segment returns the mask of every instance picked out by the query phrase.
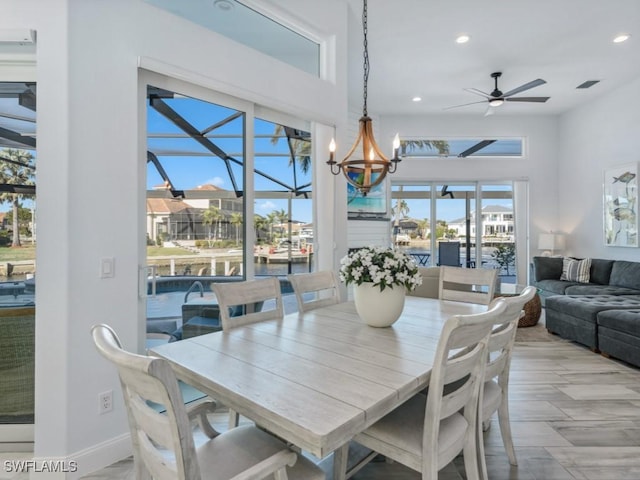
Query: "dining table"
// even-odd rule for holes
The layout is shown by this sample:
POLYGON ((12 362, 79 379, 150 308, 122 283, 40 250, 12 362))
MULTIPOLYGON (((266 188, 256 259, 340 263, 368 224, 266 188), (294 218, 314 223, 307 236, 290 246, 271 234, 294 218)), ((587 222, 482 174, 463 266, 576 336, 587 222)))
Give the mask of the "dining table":
POLYGON ((153 347, 149 353, 169 361, 179 379, 204 392, 267 430, 320 459, 334 452, 342 458, 334 459, 334 478, 344 478, 336 464, 346 461, 341 446, 428 385, 433 361, 442 327, 446 319, 454 315, 480 313, 488 308, 483 305, 407 296, 400 318, 390 327, 380 328, 368 326, 358 316, 354 303, 349 301, 301 313, 291 313, 278 320, 265 321, 153 347))

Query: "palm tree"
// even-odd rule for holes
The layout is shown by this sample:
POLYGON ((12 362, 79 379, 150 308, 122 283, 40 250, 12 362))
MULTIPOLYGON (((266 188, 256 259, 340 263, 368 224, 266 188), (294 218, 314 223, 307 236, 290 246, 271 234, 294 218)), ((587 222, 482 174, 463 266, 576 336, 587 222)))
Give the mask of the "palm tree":
POLYGON ((236 236, 236 246, 240 245, 239 244, 239 228, 243 223, 243 215, 240 213, 236 212, 231 214, 230 219, 230 223, 235 226, 236 236))
POLYGON ((274 238, 273 232, 273 228, 274 224, 278 221, 278 211, 274 211, 268 214, 267 213, 266 221, 269 226, 270 240, 272 243, 274 238))
MULTIPOLYGON (((0 152, 0 161, 2 161, 2 166, 0 170, 0 183, 16 185, 34 185, 34 173, 35 167, 33 155, 27 151, 15 149, 5 149, 0 152)), ((0 193, 0 203, 12 203, 12 222, 13 228, 12 247, 20 247, 21 245, 19 230, 19 217, 20 199, 24 196, 19 194, 11 192, 0 193)))
POLYGON ((216 206, 210 205, 208 209, 203 212, 203 219, 202 224, 210 226, 209 231, 209 236, 210 248, 211 246, 211 236, 212 238, 211 226, 215 224, 213 235, 214 240, 217 236, 217 227, 218 223, 223 216, 221 210, 216 206))
POLYGON ((437 150, 439 155, 448 155, 450 150, 448 141, 440 140, 401 140, 400 144, 401 156, 405 156, 407 152, 411 152, 415 150, 425 150, 432 149, 437 150))
POLYGON ((259 214, 255 214, 254 217, 254 225, 256 236, 256 242, 260 237, 259 232, 265 230, 267 226, 267 220, 259 214))
MULTIPOLYGON (((309 136, 309 139, 301 137, 291 137, 287 136, 290 150, 289 166, 291 166, 297 158, 302 172, 307 174, 311 166, 311 142, 309 136)), ((271 144, 276 145, 279 141, 287 132, 284 126, 276 124, 274 132, 271 139, 271 144)))
POLYGON ((421 233, 421 238, 426 238, 427 236, 426 234, 429 223, 428 219, 424 218, 426 219, 419 220, 417 221, 418 227, 421 233))

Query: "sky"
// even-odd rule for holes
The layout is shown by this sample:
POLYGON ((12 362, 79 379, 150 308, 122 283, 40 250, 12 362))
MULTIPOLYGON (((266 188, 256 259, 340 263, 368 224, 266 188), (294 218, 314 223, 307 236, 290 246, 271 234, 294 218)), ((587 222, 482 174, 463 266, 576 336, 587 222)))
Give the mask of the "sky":
MULTIPOLYGON (((213 136, 203 142, 210 141, 218 152, 228 157, 228 163, 210 153, 206 147, 191 138, 186 138, 183 131, 152 107, 148 107, 148 149, 156 154, 176 189, 189 190, 205 184, 211 184, 224 189, 233 190, 231 171, 238 187, 242 190, 243 180, 242 164, 244 115, 236 110, 183 96, 167 98, 162 101, 200 132, 211 132, 213 136)), ((274 144, 272 140, 277 124, 257 118, 254 125, 255 137, 255 169, 265 175, 254 175, 256 191, 287 191, 295 185, 294 170, 289 164, 288 146, 285 139, 281 138, 274 144)), ((454 199, 439 196, 442 186, 439 184, 436 219, 451 221, 465 216, 465 201, 459 198, 454 199)), ((375 211, 384 210, 384 194, 372 192, 367 199, 358 198, 350 204, 350 211, 371 208, 375 211)), ((308 223, 312 221, 311 200, 296 198, 292 203, 292 220, 308 223)), ((276 210, 287 209, 287 199, 257 199, 254 208, 256 213, 264 216, 276 210)), ((405 214, 411 218, 422 219, 431 217, 430 201, 409 199, 407 203, 410 210, 405 214)), ((147 188, 151 189, 164 183, 152 162, 147 165, 147 188)), ((297 187, 311 183, 311 172, 304 174, 296 165, 297 187)), ((501 205, 512 208, 511 200, 485 200, 484 205, 501 205)), ((476 188, 468 185, 452 186, 448 188, 458 197, 462 196, 458 192, 476 188)), ((505 190, 505 186, 483 187, 485 191, 505 190)), ((426 190, 427 186, 415 187, 402 187, 406 190, 426 190)), ((473 200, 471 210, 476 209, 473 200)))

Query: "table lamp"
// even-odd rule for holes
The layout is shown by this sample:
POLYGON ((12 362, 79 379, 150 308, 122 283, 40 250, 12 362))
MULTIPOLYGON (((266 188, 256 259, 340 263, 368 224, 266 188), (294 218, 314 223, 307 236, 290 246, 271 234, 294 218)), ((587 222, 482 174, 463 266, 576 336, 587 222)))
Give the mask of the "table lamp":
POLYGON ((555 233, 540 233, 538 240, 538 249, 543 250, 541 254, 543 256, 554 256, 554 251, 560 251, 564 250, 565 246, 565 239, 564 235, 555 233))

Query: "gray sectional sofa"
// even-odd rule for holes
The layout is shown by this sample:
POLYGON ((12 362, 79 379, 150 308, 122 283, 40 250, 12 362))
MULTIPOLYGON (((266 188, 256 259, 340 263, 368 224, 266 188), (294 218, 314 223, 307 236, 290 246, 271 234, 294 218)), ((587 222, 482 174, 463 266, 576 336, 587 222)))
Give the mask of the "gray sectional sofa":
POLYGON ((597 352, 625 361, 636 366, 640 366, 640 262, 634 262, 618 260, 592 259, 588 283, 560 280, 563 264, 563 257, 533 257, 533 285, 537 287, 545 306, 546 327, 549 331, 565 338, 582 344, 597 352))
POLYGON ((563 268, 563 257, 533 257, 533 278, 532 285, 538 288, 540 296, 544 305, 548 297, 555 295, 640 295, 640 262, 634 262, 618 260, 591 259, 590 277, 588 283, 581 283, 564 280, 560 280, 563 268))

